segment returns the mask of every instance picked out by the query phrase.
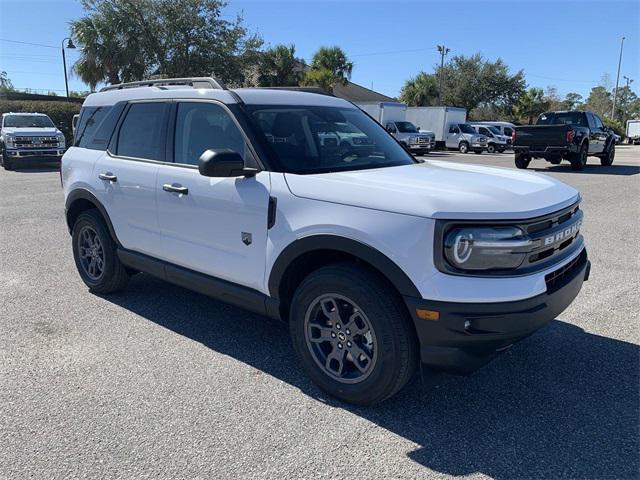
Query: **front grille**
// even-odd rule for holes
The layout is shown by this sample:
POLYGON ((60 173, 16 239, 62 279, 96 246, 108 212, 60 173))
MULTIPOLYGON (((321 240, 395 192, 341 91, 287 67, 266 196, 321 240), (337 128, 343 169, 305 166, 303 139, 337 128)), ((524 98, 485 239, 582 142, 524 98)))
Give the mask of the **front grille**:
POLYGON ((431 143, 430 138, 426 137, 419 137, 416 139, 416 143, 423 145, 427 145, 431 143))
POLYGON ((17 148, 54 148, 58 147, 58 140, 56 136, 16 136, 15 139, 15 144, 17 148))
POLYGON ((562 267, 555 271, 550 273, 545 276, 545 281, 548 293, 555 291, 562 287, 566 282, 572 278, 576 270, 580 269, 586 261, 587 257, 586 249, 583 249, 581 253, 574 259, 562 267))
POLYGON ((550 258, 559 254, 564 251, 573 244, 579 235, 579 230, 583 215, 577 204, 536 222, 524 225, 524 228, 528 234, 534 241, 536 246, 527 259, 528 264, 533 264, 550 258))

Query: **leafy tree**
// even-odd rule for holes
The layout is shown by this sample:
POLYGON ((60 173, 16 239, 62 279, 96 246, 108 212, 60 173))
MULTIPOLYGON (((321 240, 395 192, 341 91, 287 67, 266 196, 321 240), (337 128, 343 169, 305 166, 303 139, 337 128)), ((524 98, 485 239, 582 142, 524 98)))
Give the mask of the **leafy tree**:
POLYGON ((328 69, 323 68, 321 69, 309 69, 300 83, 303 86, 316 86, 332 93, 336 80, 335 73, 328 69))
POLYGON ((15 89, 11 81, 8 77, 8 75, 6 71, 1 71, 0 74, 0 91, 4 92, 8 92, 16 90, 15 89))
POLYGON ((544 96, 545 101, 548 103, 548 110, 555 111, 562 110, 564 105, 561 99, 555 86, 547 86, 544 96))
POLYGON ((475 108, 482 104, 491 104, 505 111, 509 110, 523 93, 526 85, 523 71, 521 70, 512 75, 507 66, 501 59, 491 62, 485 59, 479 53, 469 57, 461 55, 453 57, 452 61, 442 67, 436 66, 436 77, 442 75, 442 83, 443 87, 442 100, 445 105, 457 106, 466 108, 469 113, 475 108))
POLYGON ((301 83, 304 85, 314 85, 322 87, 331 92, 334 86, 339 83, 346 85, 350 79, 353 68, 353 63, 351 63, 345 53, 341 48, 335 46, 333 47, 321 47, 313 56, 310 68, 301 83))
POLYGON ((284 45, 278 45, 265 51, 258 65, 258 85, 267 87, 272 86, 294 86, 298 85, 302 77, 302 61, 295 57, 295 47, 292 45, 288 46, 284 45))
POLYGON ((581 108, 583 97, 579 94, 574 92, 566 93, 564 100, 562 101, 561 108, 563 110, 575 110, 581 108))
POLYGON ((612 94, 603 86, 599 86, 592 88, 590 94, 585 103, 584 108, 597 113, 600 117, 604 117, 610 115, 612 107, 612 94))
POLYGON ((630 118, 631 118, 630 109, 638 99, 638 97, 636 93, 632 91, 630 87, 625 85, 626 86, 619 87, 617 96, 615 117, 620 120, 624 122, 630 118))
POLYGON ((438 97, 438 84, 435 76, 421 71, 417 76, 406 81, 400 92, 400 100, 410 106, 427 106, 434 105, 438 97))
POLYGON ((100 82, 117 83, 123 81, 139 80, 152 75, 163 77, 208 76, 212 74, 224 81, 234 85, 243 85, 246 67, 257 61, 262 41, 257 35, 250 35, 239 17, 232 21, 221 19, 221 11, 227 3, 223 0, 127 0, 81 0, 86 13, 83 17, 71 23, 72 35, 80 48, 81 56, 73 67, 77 75, 93 88, 100 82))
POLYGON ((514 110, 515 114, 522 120, 524 120, 531 125, 536 117, 549 109, 549 104, 545 98, 543 90, 539 88, 531 88, 520 96, 514 110))

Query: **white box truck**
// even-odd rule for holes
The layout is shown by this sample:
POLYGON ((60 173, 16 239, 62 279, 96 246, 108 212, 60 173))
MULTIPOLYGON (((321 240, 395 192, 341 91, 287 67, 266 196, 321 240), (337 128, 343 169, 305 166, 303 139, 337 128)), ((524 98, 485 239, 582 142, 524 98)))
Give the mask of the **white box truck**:
POLYGON ((640 119, 633 119, 631 120, 627 120, 626 129, 626 134, 627 140, 629 144, 636 144, 640 143, 640 119))
POLYGON ((435 136, 436 146, 443 146, 447 136, 448 129, 451 124, 462 124, 466 123, 466 109, 457 107, 449 107, 443 106, 441 107, 408 107, 406 110, 406 119, 416 125, 422 130, 428 130, 434 132, 435 136))
POLYGON ((405 113, 407 109, 407 105, 399 102, 362 102, 355 104, 360 108, 379 122, 383 126, 388 122, 401 121, 405 121, 405 113))

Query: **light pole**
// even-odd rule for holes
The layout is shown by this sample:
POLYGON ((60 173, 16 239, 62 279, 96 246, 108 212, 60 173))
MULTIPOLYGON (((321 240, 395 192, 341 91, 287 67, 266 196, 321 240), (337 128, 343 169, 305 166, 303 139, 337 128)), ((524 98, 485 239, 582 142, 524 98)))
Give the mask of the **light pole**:
POLYGON ((62 40, 62 54, 64 73, 66 93, 66 97, 69 98, 69 93, 66 62, 65 52, 65 48, 72 49, 76 48, 73 43, 71 38, 68 37, 62 40), (65 41, 67 41, 66 47, 65 45, 65 41))
POLYGON ((615 110, 617 97, 617 93, 619 81, 621 62, 625 37, 623 36, 621 40, 618 68, 617 71, 616 84, 614 92, 614 94, 612 110, 611 118, 615 120, 615 110))
POLYGON ((441 55, 441 68, 439 78, 439 92, 438 90, 439 98, 439 104, 442 105, 442 79, 444 71, 443 72, 444 60, 445 57, 449 52, 451 50, 444 45, 437 45, 437 49, 438 51, 441 55))

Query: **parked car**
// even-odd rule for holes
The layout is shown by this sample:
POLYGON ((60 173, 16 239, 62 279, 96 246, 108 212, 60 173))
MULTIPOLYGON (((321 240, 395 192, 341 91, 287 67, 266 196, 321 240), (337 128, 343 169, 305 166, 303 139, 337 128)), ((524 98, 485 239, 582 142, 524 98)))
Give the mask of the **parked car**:
POLYGON ((391 134, 411 152, 418 154, 422 154, 430 152, 435 146, 435 136, 433 132, 429 131, 421 131, 413 123, 406 121, 390 121, 385 124, 386 130, 391 134))
POLYGON ((560 164, 563 159, 569 161, 573 170, 581 170, 586 166, 588 156, 595 156, 600 158, 601 165, 608 166, 613 163, 615 155, 615 144, 613 131, 605 126, 597 114, 585 111, 560 111, 542 113, 534 126, 523 126, 515 127, 512 142, 515 153, 515 163, 518 168, 525 169, 533 158, 542 158, 553 164, 560 164))
POLYGON ((124 289, 132 275, 143 272, 255 312, 288 322, 295 352, 306 374, 322 389, 345 401, 368 406, 391 397, 411 379, 420 361, 437 368, 469 374, 499 353, 555 318, 576 298, 591 269, 580 228, 583 216, 579 191, 555 179, 521 172, 443 162, 418 162, 375 121, 349 102, 331 96, 279 89, 227 89, 213 78, 155 80, 111 86, 87 97, 82 107, 74 144, 63 156, 62 173, 66 215, 75 263, 81 279, 92 292, 104 295, 124 289), (322 146, 320 136, 345 124, 366 136, 374 147, 368 155, 343 154, 336 146, 322 146))
POLYGON ((5 170, 11 170, 19 166, 31 165, 37 162, 60 162, 66 146, 64 134, 58 129, 47 115, 40 113, 16 113, 10 112, 2 114, 0 121, 0 160, 5 170))
POLYGON ((629 144, 640 144, 640 119, 635 119, 631 120, 627 120, 626 125, 626 134, 627 140, 629 144))
POLYGON ((480 154, 487 149, 488 143, 488 139, 486 136, 478 134, 474 128, 469 123, 461 123, 459 124, 453 124, 449 126, 449 132, 446 139, 446 147, 452 149, 456 149, 463 153, 473 150, 475 154, 480 154))
POLYGON ((508 122, 500 121, 480 121, 473 123, 480 125, 485 125, 489 126, 494 127, 499 130, 499 134, 503 135, 511 139, 513 132, 513 130, 516 125, 512 123, 508 122))
POLYGON ((434 133, 435 144, 436 148, 444 148, 450 125, 466 123, 467 109, 455 107, 444 107, 407 107, 405 113, 404 119, 411 122, 415 125, 419 125, 423 128, 434 133))
POLYGON ((496 127, 471 123, 472 128, 479 134, 487 137, 487 153, 494 153, 496 152, 503 153, 506 149, 510 147, 511 142, 511 138, 500 134, 498 129, 496 127))

